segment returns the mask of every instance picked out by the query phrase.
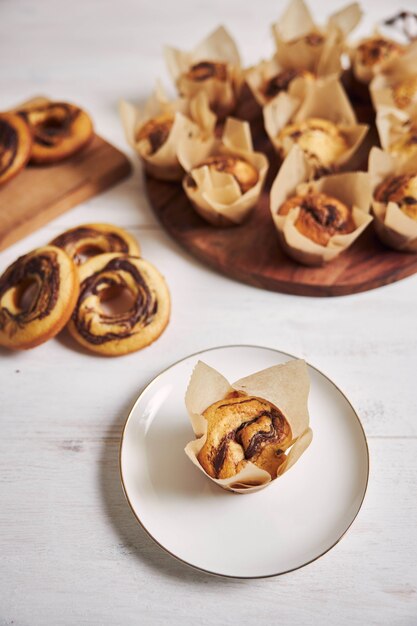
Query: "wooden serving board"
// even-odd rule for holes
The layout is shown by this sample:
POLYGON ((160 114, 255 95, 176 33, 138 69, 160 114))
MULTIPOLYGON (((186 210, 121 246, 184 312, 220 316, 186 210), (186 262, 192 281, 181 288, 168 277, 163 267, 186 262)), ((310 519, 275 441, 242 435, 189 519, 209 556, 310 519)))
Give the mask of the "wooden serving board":
MULTIPOLYGON (((248 221, 238 226, 220 229, 207 224, 193 209, 180 184, 162 182, 147 176, 146 181, 147 194, 153 210, 168 233, 187 250, 205 264, 225 275, 242 282, 269 290, 305 296, 338 296, 361 292, 394 282, 417 272, 417 255, 397 252, 386 247, 377 239, 371 224, 352 246, 334 261, 323 267, 317 268, 304 267, 288 258, 279 246, 276 231, 269 211, 269 192, 279 167, 279 161, 263 129, 261 109, 247 92, 238 111, 238 117, 250 121, 255 148, 265 153, 270 161, 270 170, 260 201, 248 221)), ((370 146, 379 144, 370 106, 356 105, 358 119, 372 124, 368 136, 352 165, 352 169, 365 169, 370 146)))
POLYGON ((6 185, 0 188, 0 250, 9 246, 76 205, 100 193, 128 176, 131 171, 131 164, 124 154, 96 134, 89 145, 74 156, 55 165, 45 166, 28 166, 6 185))

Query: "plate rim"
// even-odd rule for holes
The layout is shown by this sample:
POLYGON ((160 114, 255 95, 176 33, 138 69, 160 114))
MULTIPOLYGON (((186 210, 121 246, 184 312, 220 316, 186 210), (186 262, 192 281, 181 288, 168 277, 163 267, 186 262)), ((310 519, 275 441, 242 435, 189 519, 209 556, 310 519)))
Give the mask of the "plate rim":
POLYGON ((320 554, 302 564, 284 571, 270 574, 251 576, 243 576, 218 573, 195 565, 176 555, 158 541, 146 527, 137 514, 131 502, 125 485, 122 468, 122 449, 128 424, 137 405, 143 396, 160 377, 175 366, 190 358, 209 352, 227 348, 254 348, 283 354, 293 359, 301 358, 287 352, 271 347, 252 344, 226 344, 197 351, 177 360, 154 376, 143 388, 130 407, 123 428, 120 440, 118 457, 119 475, 124 496, 136 520, 151 540, 166 553, 181 563, 192 569, 202 573, 217 577, 238 580, 250 580, 272 578, 285 575, 303 568, 321 558, 333 549, 347 533, 355 521, 362 507, 368 489, 370 470, 370 459, 369 448, 366 433, 359 415, 346 395, 333 380, 328 377, 325 373, 304 359, 307 365, 320 374, 333 385, 348 403, 359 425, 365 444, 367 467, 367 473, 365 485, 362 497, 354 517, 346 528, 333 544, 320 554))

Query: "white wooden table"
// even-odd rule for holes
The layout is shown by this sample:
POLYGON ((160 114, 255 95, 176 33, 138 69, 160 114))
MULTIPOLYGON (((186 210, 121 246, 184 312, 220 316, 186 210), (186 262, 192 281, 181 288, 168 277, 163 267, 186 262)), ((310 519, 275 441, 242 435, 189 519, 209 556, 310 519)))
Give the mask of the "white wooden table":
MULTIPOLYGON (((162 338, 148 350, 110 361, 81 353, 65 335, 31 352, 0 354, 0 624, 25 626, 75 624, 262 624, 417 625, 417 421, 416 410, 417 335, 416 330, 417 276, 375 291, 336 299, 307 299, 271 293, 235 283, 208 270, 182 251, 160 228, 145 200, 139 167, 127 182, 71 211, 0 255, 1 271, 20 254, 46 242, 66 228, 88 221, 109 221, 128 228, 140 239, 144 256, 157 264, 172 287, 173 306, 171 323, 162 338), (143 386, 159 371, 185 355, 207 347, 235 342, 271 346, 302 356, 328 374, 347 393, 361 417, 368 436, 371 458, 371 473, 368 493, 362 510, 348 534, 329 554, 303 569, 280 578, 254 581, 223 580, 194 572, 162 552, 138 526, 123 497, 118 474, 118 446, 127 409, 143 386)), ((280 1, 249 2, 213 0, 203 6, 187 0, 170 3, 141 0, 57 2, 50 0, 4 0, 0 5, 0 110, 39 93, 79 102, 93 114, 99 133, 126 150, 116 109, 119 97, 142 101, 152 88, 155 76, 166 76, 161 51, 164 42, 190 47, 220 21, 228 25, 240 42, 246 65, 273 52, 268 27, 285 5, 280 1)), ((392 15, 397 3, 379 0, 363 22, 360 32, 370 28, 376 16, 392 15)), ((319 17, 343 3, 311 0, 319 17)))

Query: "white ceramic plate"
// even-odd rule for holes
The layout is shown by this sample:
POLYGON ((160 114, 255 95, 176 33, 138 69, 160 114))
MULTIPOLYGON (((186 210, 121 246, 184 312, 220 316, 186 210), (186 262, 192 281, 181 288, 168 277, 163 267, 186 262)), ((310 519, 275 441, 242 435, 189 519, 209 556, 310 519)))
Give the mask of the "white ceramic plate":
POLYGON ((219 488, 194 467, 183 451, 185 444, 194 437, 184 405, 184 395, 192 370, 199 359, 216 368, 232 382, 261 369, 289 360, 292 356, 272 349, 250 346, 225 346, 192 355, 173 365, 154 379, 139 396, 126 422, 120 449, 120 467, 123 487, 128 501, 138 521, 153 539, 170 554, 192 566, 210 573, 229 577, 250 578, 279 575, 301 567, 317 559, 333 547, 349 528, 359 511, 366 491, 369 469, 369 458, 366 438, 359 419, 347 398, 326 376, 309 365, 311 385, 309 404, 313 442, 295 466, 262 491, 244 495, 234 494, 219 488))

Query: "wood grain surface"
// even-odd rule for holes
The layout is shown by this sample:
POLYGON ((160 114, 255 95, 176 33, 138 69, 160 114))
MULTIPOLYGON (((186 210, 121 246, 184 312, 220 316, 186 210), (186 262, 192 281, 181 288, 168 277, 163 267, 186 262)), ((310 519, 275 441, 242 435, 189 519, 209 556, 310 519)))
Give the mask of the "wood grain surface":
POLYGON ((42 166, 29 165, 7 184, 0 188, 0 250, 9 246, 76 205, 98 194, 124 179, 131 171, 130 162, 122 152, 96 134, 88 146, 73 156, 54 165, 42 166))
MULTIPOLYGON (((338 296, 361 292, 394 282, 417 272, 417 255, 397 252, 389 249, 378 240, 371 224, 361 236, 338 258, 325 266, 317 268, 305 267, 290 259, 280 248, 276 231, 270 214, 269 203, 270 188, 279 168, 279 161, 263 128, 261 110, 246 89, 236 116, 250 121, 255 148, 266 154, 271 165, 259 203, 247 221, 240 225, 227 228, 215 228, 203 220, 193 209, 180 184, 162 182, 147 176, 146 187, 149 200, 159 220, 170 235, 199 260, 223 274, 237 280, 269 290, 305 296, 338 296)), ((349 165, 349 169, 366 169, 369 149, 378 142, 372 108, 355 102, 358 118, 370 124, 370 130, 363 144, 349 165)))

